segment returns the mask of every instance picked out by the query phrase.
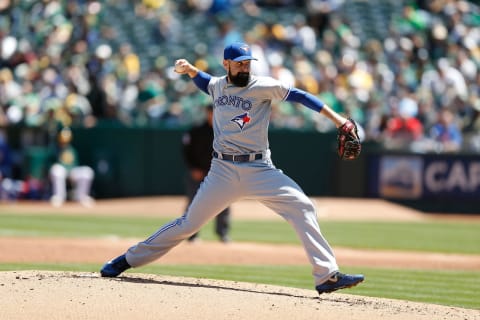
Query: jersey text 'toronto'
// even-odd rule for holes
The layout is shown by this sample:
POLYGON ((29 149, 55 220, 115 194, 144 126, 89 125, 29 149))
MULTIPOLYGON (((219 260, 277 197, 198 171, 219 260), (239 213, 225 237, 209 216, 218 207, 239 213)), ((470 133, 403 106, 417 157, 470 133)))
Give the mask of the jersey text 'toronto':
POLYGON ((232 106, 236 108, 240 108, 245 111, 247 111, 251 110, 252 106, 252 102, 241 97, 235 96, 227 96, 225 95, 220 97, 215 100, 215 105, 216 107, 221 106, 232 106))

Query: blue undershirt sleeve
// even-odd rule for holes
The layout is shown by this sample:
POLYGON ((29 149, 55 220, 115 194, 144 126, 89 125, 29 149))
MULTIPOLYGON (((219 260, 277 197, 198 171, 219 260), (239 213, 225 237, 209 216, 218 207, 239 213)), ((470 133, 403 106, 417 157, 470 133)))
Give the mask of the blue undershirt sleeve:
POLYGON ((287 101, 300 103, 309 108, 315 111, 319 112, 323 109, 324 103, 319 99, 313 95, 300 89, 296 88, 292 88, 288 94, 285 100, 287 101))
POLYGON ((196 86, 201 90, 208 94, 209 94, 208 89, 208 85, 211 79, 211 75, 205 72, 201 71, 200 70, 194 78, 192 78, 192 79, 196 86))

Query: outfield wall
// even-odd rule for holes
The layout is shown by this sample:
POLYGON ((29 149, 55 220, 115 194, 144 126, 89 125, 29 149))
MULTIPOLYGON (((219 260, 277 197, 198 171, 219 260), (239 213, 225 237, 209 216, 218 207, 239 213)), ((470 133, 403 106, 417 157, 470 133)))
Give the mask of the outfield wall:
MULTIPOLYGON (((186 170, 181 153, 181 141, 184 130, 126 129, 118 128, 95 128, 75 131, 75 144, 80 151, 83 161, 93 167, 97 174, 95 182, 95 192, 98 197, 115 197, 145 195, 174 195, 183 193, 183 183, 186 170)), ((305 133, 289 131, 273 131, 270 135, 270 141, 272 152, 272 156, 276 165, 300 183, 305 192, 312 195, 336 195, 335 172, 336 161, 335 154, 335 135, 331 134, 305 133)))
MULTIPOLYGON (((480 213, 480 154, 427 154, 395 153, 383 150, 376 143, 365 143, 360 158, 355 161, 339 161, 336 154, 336 133, 305 132, 284 130, 270 130, 270 140, 273 162, 281 169, 299 183, 307 194, 313 196, 364 197, 387 199, 423 210, 437 212, 480 213)), ((183 194, 183 183, 186 170, 181 153, 181 140, 185 129, 126 128, 117 126, 103 126, 94 128, 74 130, 74 144, 80 152, 81 162, 90 166, 95 170, 96 176, 93 187, 93 195, 97 198, 107 198, 183 194)), ((25 171, 35 176, 45 177, 46 165, 43 160, 45 147, 33 146, 24 151, 25 171)))

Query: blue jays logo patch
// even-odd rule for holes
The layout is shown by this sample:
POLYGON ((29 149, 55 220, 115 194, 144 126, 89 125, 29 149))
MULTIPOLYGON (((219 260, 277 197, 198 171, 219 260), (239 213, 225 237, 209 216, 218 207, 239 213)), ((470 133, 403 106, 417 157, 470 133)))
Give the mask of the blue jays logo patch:
POLYGON ((242 131, 244 127, 249 121, 250 123, 251 118, 249 117, 249 113, 247 112, 243 114, 242 114, 231 119, 231 121, 236 123, 240 128, 242 131))

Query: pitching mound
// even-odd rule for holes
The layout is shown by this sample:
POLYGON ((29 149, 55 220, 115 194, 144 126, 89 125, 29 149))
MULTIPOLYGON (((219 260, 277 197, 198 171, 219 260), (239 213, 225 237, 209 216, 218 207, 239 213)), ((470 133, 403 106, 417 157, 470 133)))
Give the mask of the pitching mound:
POLYGON ((390 320, 397 319, 421 320, 442 319, 479 319, 479 311, 394 300, 362 297, 336 293, 325 295, 319 299, 316 291, 274 286, 226 281, 134 274, 115 279, 101 278, 98 274, 90 273, 24 271, 22 272, 0 272, 0 306, 2 319, 26 319, 30 320, 43 319, 126 319, 193 319, 198 320, 209 319, 324 319, 390 320))

